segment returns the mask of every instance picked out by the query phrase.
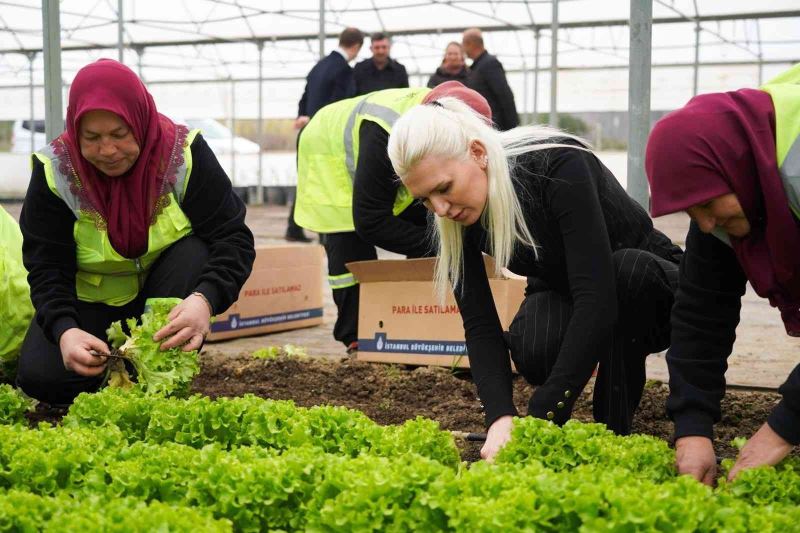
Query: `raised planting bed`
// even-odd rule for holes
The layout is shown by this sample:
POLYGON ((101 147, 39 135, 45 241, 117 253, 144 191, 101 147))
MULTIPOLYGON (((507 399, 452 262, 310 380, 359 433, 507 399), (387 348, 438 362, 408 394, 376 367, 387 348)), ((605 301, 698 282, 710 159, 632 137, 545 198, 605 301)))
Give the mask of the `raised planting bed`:
MULTIPOLYGON (((447 369, 434 367, 404 367, 366 363, 347 359, 333 360, 291 357, 280 357, 273 359, 256 359, 247 354, 235 357, 212 353, 202 357, 200 374, 195 378, 191 391, 213 397, 234 396, 250 393, 267 398, 294 400, 300 406, 310 406, 324 404, 343 406, 359 410, 380 424, 396 424, 420 416, 437 420, 443 429, 473 432, 485 431, 483 418, 473 385, 467 372, 451 372, 447 369)), ((735 437, 752 435, 766 419, 769 412, 779 399, 777 393, 729 391, 723 402, 723 420, 715 426, 717 455, 721 457, 735 457, 736 451, 730 443, 735 437)), ((673 427, 665 412, 665 402, 668 392, 666 384, 649 382, 634 421, 634 432, 655 436, 667 440, 671 438, 673 427)), ((517 375, 514 382, 514 399, 520 413, 525 414, 528 399, 534 389, 517 375)), ((575 419, 585 422, 592 422, 591 382, 576 404, 575 419)), ((461 443, 464 460, 478 460, 480 445, 475 443, 461 443)))
MULTIPOLYGON (((0 386, 0 531, 432 531, 799 531, 800 525, 800 460, 792 458, 777 467, 744 471, 734 483, 722 482, 713 490, 673 471, 674 454, 664 439, 647 435, 615 436, 601 425, 571 421, 562 428, 544 420, 525 418, 516 422, 512 439, 491 464, 475 460, 477 448, 459 448, 448 429, 481 431, 481 415, 469 379, 441 369, 409 369, 365 363, 279 356, 271 359, 211 355, 202 357, 200 372, 187 399, 116 388, 79 396, 66 414, 53 411, 25 415, 28 404, 12 387, 0 386), (33 417, 57 423, 32 425, 33 417)), ((731 435, 747 434, 758 425, 775 399, 774 395, 732 393, 726 409, 736 417, 724 422, 731 435)), ((664 435, 670 431, 663 414, 664 386, 649 385, 637 428, 664 435)), ((515 383, 517 400, 524 404, 531 390, 522 382, 515 383)), ((588 416, 588 397, 580 398, 579 418, 588 416)))

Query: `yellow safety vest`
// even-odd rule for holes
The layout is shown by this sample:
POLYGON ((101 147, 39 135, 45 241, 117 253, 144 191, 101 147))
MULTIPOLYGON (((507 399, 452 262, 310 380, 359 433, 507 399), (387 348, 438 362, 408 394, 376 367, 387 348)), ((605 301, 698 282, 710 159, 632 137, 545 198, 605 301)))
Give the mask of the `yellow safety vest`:
POLYGON ((770 94, 775 109, 776 123, 776 142, 777 162, 789 205, 796 217, 800 219, 800 62, 798 64, 766 83, 761 89, 770 94))
POLYGON ((65 202, 76 217, 73 229, 77 259, 76 290, 78 299, 87 302, 99 302, 114 306, 121 306, 133 300, 142 288, 150 268, 164 250, 183 237, 192 233, 191 223, 180 207, 185 194, 192 168, 191 144, 200 130, 191 130, 187 136, 183 148, 183 162, 178 169, 175 186, 169 194, 169 201, 162 209, 148 231, 148 248, 143 256, 131 259, 122 256, 112 247, 106 228, 97 228, 96 219, 80 208, 80 199, 70 190, 71 176, 66 173, 72 167, 59 159, 68 157, 65 152, 59 157, 49 145, 40 152, 34 153, 35 157, 43 163, 47 184, 51 191, 65 202))
MULTIPOLYGON (((295 208, 295 221, 302 227, 321 233, 330 233, 354 231, 352 212, 353 180, 355 176, 359 150, 359 132, 361 123, 366 120, 374 122, 389 132, 397 119, 408 110, 420 103, 431 90, 427 88, 402 88, 383 90, 330 104, 317 112, 301 133, 298 149, 298 181, 295 208)), ((413 199, 404 186, 400 186, 393 207, 393 214, 398 215, 412 203, 413 199)))

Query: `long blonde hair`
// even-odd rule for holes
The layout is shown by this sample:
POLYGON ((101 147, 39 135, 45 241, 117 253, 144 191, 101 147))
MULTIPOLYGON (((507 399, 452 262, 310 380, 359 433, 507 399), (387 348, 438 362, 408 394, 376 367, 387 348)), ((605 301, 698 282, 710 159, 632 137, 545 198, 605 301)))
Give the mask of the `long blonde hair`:
MULTIPOLYGON (((506 132, 498 132, 470 107, 457 98, 445 97, 437 100, 437 105, 419 105, 405 113, 393 126, 388 143, 388 155, 397 174, 403 181, 413 167, 428 156, 465 160, 470 157, 469 148, 473 141, 479 141, 486 149, 488 161, 486 170, 488 181, 487 202, 479 221, 487 231, 490 249, 498 270, 508 266, 517 244, 529 247, 537 253, 535 240, 527 226, 520 203, 513 187, 512 176, 517 156, 528 152, 559 147, 586 149, 589 144, 577 137, 547 126, 535 126, 519 127, 506 132), (546 142, 558 138, 574 138, 581 146, 568 145, 556 142, 546 142)), ((444 299, 450 287, 459 288, 463 269, 463 226, 455 221, 437 216, 434 238, 439 249, 434 278, 436 291, 440 300, 444 299)))

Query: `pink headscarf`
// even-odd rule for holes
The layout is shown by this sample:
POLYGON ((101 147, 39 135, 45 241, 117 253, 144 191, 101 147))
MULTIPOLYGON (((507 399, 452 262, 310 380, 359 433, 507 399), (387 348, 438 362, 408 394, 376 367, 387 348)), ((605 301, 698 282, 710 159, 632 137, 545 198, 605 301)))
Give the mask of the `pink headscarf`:
POLYGON ((492 112, 487 100, 479 93, 469 88, 457 81, 452 80, 443 83, 437 86, 429 93, 424 97, 423 104, 434 102, 440 98, 447 97, 452 97, 460 99, 475 111, 483 116, 490 124, 492 119, 492 112))
POLYGON ((124 257, 133 258, 143 255, 148 248, 148 229, 155 219, 162 196, 167 194, 176 180, 176 170, 183 160, 182 147, 187 131, 185 127, 178 126, 157 111, 154 101, 142 82, 127 66, 110 59, 101 59, 82 68, 77 74, 70 89, 65 132, 54 142, 55 150, 61 142, 68 152, 69 161, 77 175, 77 180, 72 183, 72 190, 80 196, 81 208, 97 215, 107 228, 110 241, 115 250, 124 257), (92 109, 110 111, 123 119, 131 129, 140 150, 138 158, 132 167, 123 175, 116 177, 105 176, 81 155, 79 140, 81 117, 92 109))
POLYGON ((743 238, 731 238, 731 243, 740 264, 757 294, 768 299, 772 305, 779 308, 788 334, 800 337, 800 227, 789 206, 778 169, 775 140, 775 113, 771 98, 766 92, 750 89, 697 96, 684 107, 667 115, 655 125, 648 142, 645 165, 652 192, 651 212, 654 217, 683 210, 724 194, 735 193, 751 226, 751 232, 743 238))

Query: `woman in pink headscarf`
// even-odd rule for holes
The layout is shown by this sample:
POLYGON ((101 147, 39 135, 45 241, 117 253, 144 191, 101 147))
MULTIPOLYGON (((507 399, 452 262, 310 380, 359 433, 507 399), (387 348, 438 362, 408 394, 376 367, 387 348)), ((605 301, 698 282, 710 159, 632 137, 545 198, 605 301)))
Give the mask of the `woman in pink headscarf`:
POLYGON ((153 99, 139 78, 126 65, 103 58, 80 69, 70 89, 65 131, 33 158, 33 173, 19 222, 24 238, 23 255, 36 311, 20 355, 17 382, 29 395, 51 404, 69 404, 78 393, 96 389, 101 383, 107 360, 92 353, 108 353, 105 331, 113 321, 141 315, 147 297, 183 297, 170 315, 170 323, 155 335, 165 349, 183 345, 185 350, 199 349, 208 333, 210 316, 223 311, 236 299, 254 261, 253 236, 244 223, 245 208, 202 136, 158 113, 153 99))
MULTIPOLYGON (((800 336, 800 237, 798 192, 796 188, 800 179, 800 146, 797 142, 800 126, 800 64, 759 90, 748 89, 693 97, 686 106, 664 117, 654 128, 647 147, 646 168, 651 187, 653 217, 685 210, 692 219, 680 272, 679 288, 672 312, 671 346, 666 358, 670 374, 670 392, 666 410, 674 422, 678 470, 710 485, 715 481, 716 465, 712 442, 714 425, 721 417, 720 402, 725 392, 724 376, 739 320, 740 302, 748 280, 758 294, 779 309, 788 335, 800 336)), ((729 476, 732 480, 741 469, 780 462, 800 440, 800 369, 798 365, 779 389, 783 397, 758 432, 747 442, 729 476)))

